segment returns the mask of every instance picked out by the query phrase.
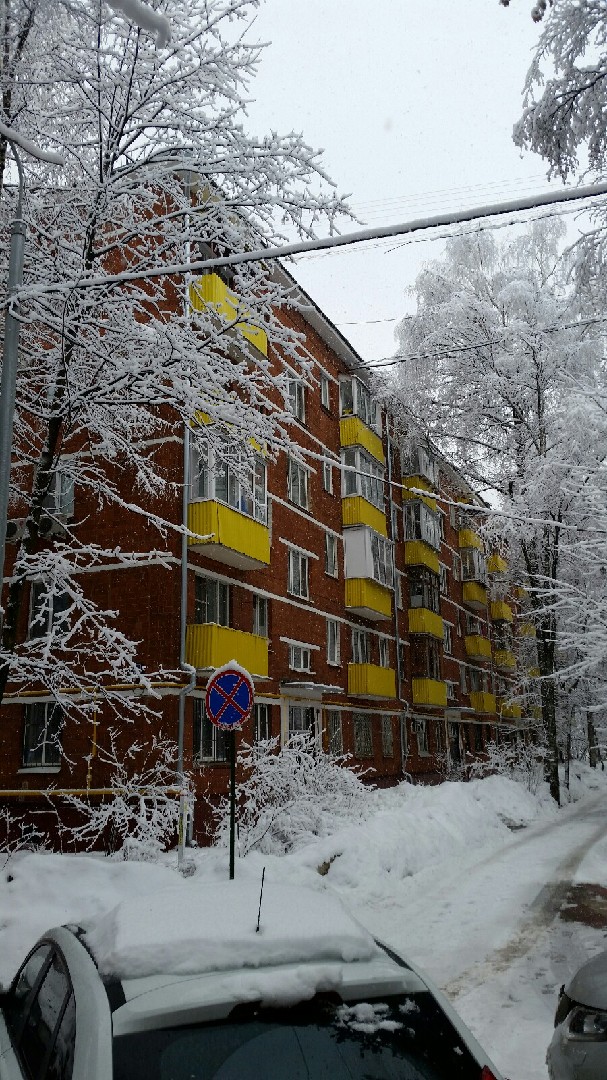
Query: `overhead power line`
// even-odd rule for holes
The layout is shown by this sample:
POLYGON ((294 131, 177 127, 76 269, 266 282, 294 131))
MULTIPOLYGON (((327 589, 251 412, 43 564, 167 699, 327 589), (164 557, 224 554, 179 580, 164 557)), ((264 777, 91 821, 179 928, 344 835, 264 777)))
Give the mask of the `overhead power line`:
POLYGON ((591 199, 607 195, 607 182, 595 185, 590 185, 516 199, 465 210, 434 215, 399 224, 364 229, 345 234, 234 254, 224 257, 166 265, 145 270, 127 271, 113 275, 82 277, 69 281, 60 281, 27 287, 19 292, 23 298, 61 292, 67 288, 84 289, 131 281, 205 271, 252 262, 267 262, 303 253, 359 244, 383 238, 401 236, 455 224, 507 215, 541 206, 591 199))

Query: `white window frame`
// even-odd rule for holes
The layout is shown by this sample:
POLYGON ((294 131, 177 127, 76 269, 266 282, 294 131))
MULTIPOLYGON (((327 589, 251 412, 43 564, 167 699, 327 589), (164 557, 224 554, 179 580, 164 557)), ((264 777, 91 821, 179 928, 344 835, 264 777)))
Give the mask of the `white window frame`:
POLYGON ((268 517, 267 492, 267 470, 265 461, 259 455, 248 455, 241 447, 225 444, 225 456, 207 440, 192 443, 190 450, 189 498, 191 502, 212 501, 219 502, 263 524, 267 524, 268 517))
POLYGON ((418 718, 416 722, 416 735, 419 756, 429 754, 428 743, 428 735, 427 720, 424 718, 418 718))
POLYGON ((266 741, 271 738, 271 706, 266 703, 255 703, 253 711, 253 720, 254 740, 257 742, 262 741, 266 741))
POLYGON ((289 410, 297 420, 304 424, 306 418, 305 383, 300 379, 296 377, 288 378, 287 390, 288 396, 289 410))
POLYGON ((63 520, 73 517, 74 513, 74 480, 64 469, 56 468, 52 475, 48 491, 43 500, 43 508, 49 514, 63 520))
POLYGON ((204 698, 194 698, 193 735, 194 739, 193 752, 193 761, 195 765, 200 765, 204 762, 214 762, 225 764, 227 760, 227 746, 225 732, 210 721, 206 713, 204 698))
POLYGON ((333 494, 333 468, 330 462, 324 461, 322 466, 323 476, 323 487, 324 491, 330 494, 333 494))
POLYGON ((382 465, 372 456, 359 447, 347 447, 342 450, 342 497, 359 496, 383 512, 384 508, 384 483, 385 471, 382 465))
POLYGON ((448 595, 449 588, 448 581, 448 569, 446 565, 440 562, 439 567, 439 572, 440 582, 439 586, 441 595, 445 596, 448 595))
POLYGON ((194 620, 195 624, 213 624, 226 627, 230 627, 230 588, 229 584, 202 574, 196 574, 194 590, 195 594, 194 620), (209 615, 215 615, 217 618, 208 618, 209 615), (202 614, 205 618, 199 618, 202 614))
POLYGON ((341 636, 341 626, 339 620, 327 617, 326 622, 327 644, 327 663, 332 666, 340 666, 341 644, 340 640, 341 636))
POLYGON ((302 509, 309 509, 309 471, 306 467, 289 456, 287 459, 287 491, 289 500, 302 509))
POLYGON ((438 514, 431 510, 422 500, 415 499, 406 502, 404 508, 404 530, 405 540, 421 540, 438 552, 441 546, 440 530, 438 520, 438 514))
POLYGON ((385 758, 394 758, 393 716, 381 715, 381 722, 382 756, 385 758))
POLYGON ((385 668, 389 668, 390 664, 389 643, 387 638, 379 635, 378 640, 379 666, 385 668))
POLYGON ((343 755, 343 734, 342 715, 339 710, 327 710, 326 715, 328 752, 330 756, 338 757, 343 755))
POLYGON ((362 628, 352 627, 352 663, 357 664, 366 664, 370 662, 370 633, 362 628))
POLYGON ((330 380, 325 374, 321 374, 320 380, 321 388, 321 403, 323 407, 330 411, 330 380))
POLYGON ((312 673, 311 662, 312 651, 310 647, 303 643, 291 643, 289 646, 289 669, 296 672, 312 673))
POLYGON ((253 599, 253 634, 263 638, 268 638, 269 634, 269 603, 267 598, 258 594, 254 594, 253 599))
POLYGON ((357 378, 353 376, 342 376, 340 380, 340 417, 349 416, 356 416, 367 426, 374 430, 378 429, 378 415, 377 405, 373 401, 369 388, 357 378))
POLYGON ((294 548, 288 548, 288 592, 292 595, 305 599, 309 599, 309 567, 310 561, 309 556, 294 548))
POLYGON ((337 538, 334 534, 327 532, 325 535, 325 575, 335 578, 339 576, 338 553, 338 545, 337 538))
POLYGON ((453 655, 452 625, 444 620, 443 623, 443 650, 444 654, 449 656, 453 655))
POLYGON ((373 579, 379 583, 391 589, 394 583, 394 570, 393 545, 390 541, 372 530, 371 539, 372 562, 373 568, 373 579))
POLYGON ((354 751, 354 756, 358 758, 373 758, 373 735, 372 714, 355 712, 352 715, 354 751))
POLYGON ((447 701, 455 701, 457 698, 457 683, 452 680, 446 680, 447 694, 447 701))

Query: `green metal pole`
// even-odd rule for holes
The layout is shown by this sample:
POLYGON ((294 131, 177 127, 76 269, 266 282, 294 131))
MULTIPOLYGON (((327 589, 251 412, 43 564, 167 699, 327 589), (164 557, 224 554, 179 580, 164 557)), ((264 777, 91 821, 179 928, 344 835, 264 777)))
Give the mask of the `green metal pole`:
POLYGON ((230 763, 230 790, 229 794, 230 806, 230 828, 229 851, 229 879, 234 880, 235 860, 235 815, 236 793, 236 753, 235 730, 230 730, 226 734, 230 763))

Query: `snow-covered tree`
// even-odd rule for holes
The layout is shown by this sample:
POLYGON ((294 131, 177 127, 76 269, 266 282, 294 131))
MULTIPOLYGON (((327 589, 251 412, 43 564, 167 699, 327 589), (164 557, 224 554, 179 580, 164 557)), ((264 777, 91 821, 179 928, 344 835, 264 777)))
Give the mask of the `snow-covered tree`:
POLYGON ((417 312, 398 327, 401 352, 419 357, 401 364, 397 403, 404 424, 422 424, 430 438, 503 513, 491 516, 487 529, 508 541, 514 579, 527 590, 535 628, 542 712, 548 747, 551 792, 559 800, 556 684, 560 666, 558 650, 560 582, 580 537, 596 539, 589 505, 603 474, 605 423, 588 405, 586 390, 591 380, 597 389, 604 381, 600 360, 602 351, 587 326, 578 324, 575 306, 564 286, 558 250, 561 231, 557 224, 536 223, 528 233, 500 246, 489 231, 456 238, 448 243, 445 261, 432 264, 416 279, 417 312))
MULTIPOLYGON (((129 21, 142 5, 81 0, 44 6, 45 18, 55 20, 51 78, 38 79, 29 36, 23 48, 23 99, 35 99, 36 130, 26 130, 61 153, 66 163, 60 173, 31 157, 26 164, 29 181, 25 215, 28 225, 11 495, 14 515, 27 520, 7 588, 0 666, 0 702, 8 681, 47 687, 70 713, 87 713, 101 697, 120 712, 146 707, 107 688, 123 682, 147 687, 149 672, 140 671, 136 647, 118 630, 114 612, 99 609, 87 598, 82 569, 118 560, 131 564, 149 553, 81 541, 78 524, 62 521, 59 534, 40 542, 40 519, 75 488, 103 507, 119 507, 122 514, 144 516, 162 552, 166 524, 154 510, 154 498, 177 488, 158 460, 157 448, 197 417, 205 417, 192 439, 202 433, 219 447, 252 453, 252 437, 271 454, 286 443, 286 378, 276 358, 283 355, 305 378, 307 360, 297 337, 279 317, 278 310, 295 302, 288 287, 261 262, 238 266, 228 282, 236 300, 225 310, 204 302, 186 275, 168 270, 205 257, 313 234, 319 223, 331 230, 345 207, 324 174, 318 157, 296 133, 256 138, 245 133, 246 99, 262 50, 246 40, 255 0, 151 0, 144 6, 156 15, 156 28, 129 21), (42 633, 19 641, 31 582, 37 581, 34 612, 42 633), (268 336, 269 358, 249 343, 261 329, 268 336), (159 20, 170 25, 170 42, 159 32, 159 20)), ((13 213, 13 193, 7 189, 1 202, 5 228, 13 213)), ((22 114, 15 107, 5 118, 18 125, 22 114)))

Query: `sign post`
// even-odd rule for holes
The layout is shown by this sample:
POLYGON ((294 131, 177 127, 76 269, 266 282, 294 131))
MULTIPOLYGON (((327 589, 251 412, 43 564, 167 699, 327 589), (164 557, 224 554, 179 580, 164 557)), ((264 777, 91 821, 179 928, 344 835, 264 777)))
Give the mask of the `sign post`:
POLYGON ((251 715, 254 699, 254 688, 250 674, 234 660, 223 667, 216 670, 208 682, 205 699, 206 714, 213 724, 225 732, 230 769, 229 794, 230 818, 229 856, 229 879, 234 880, 236 780, 236 746, 235 733, 251 715))

